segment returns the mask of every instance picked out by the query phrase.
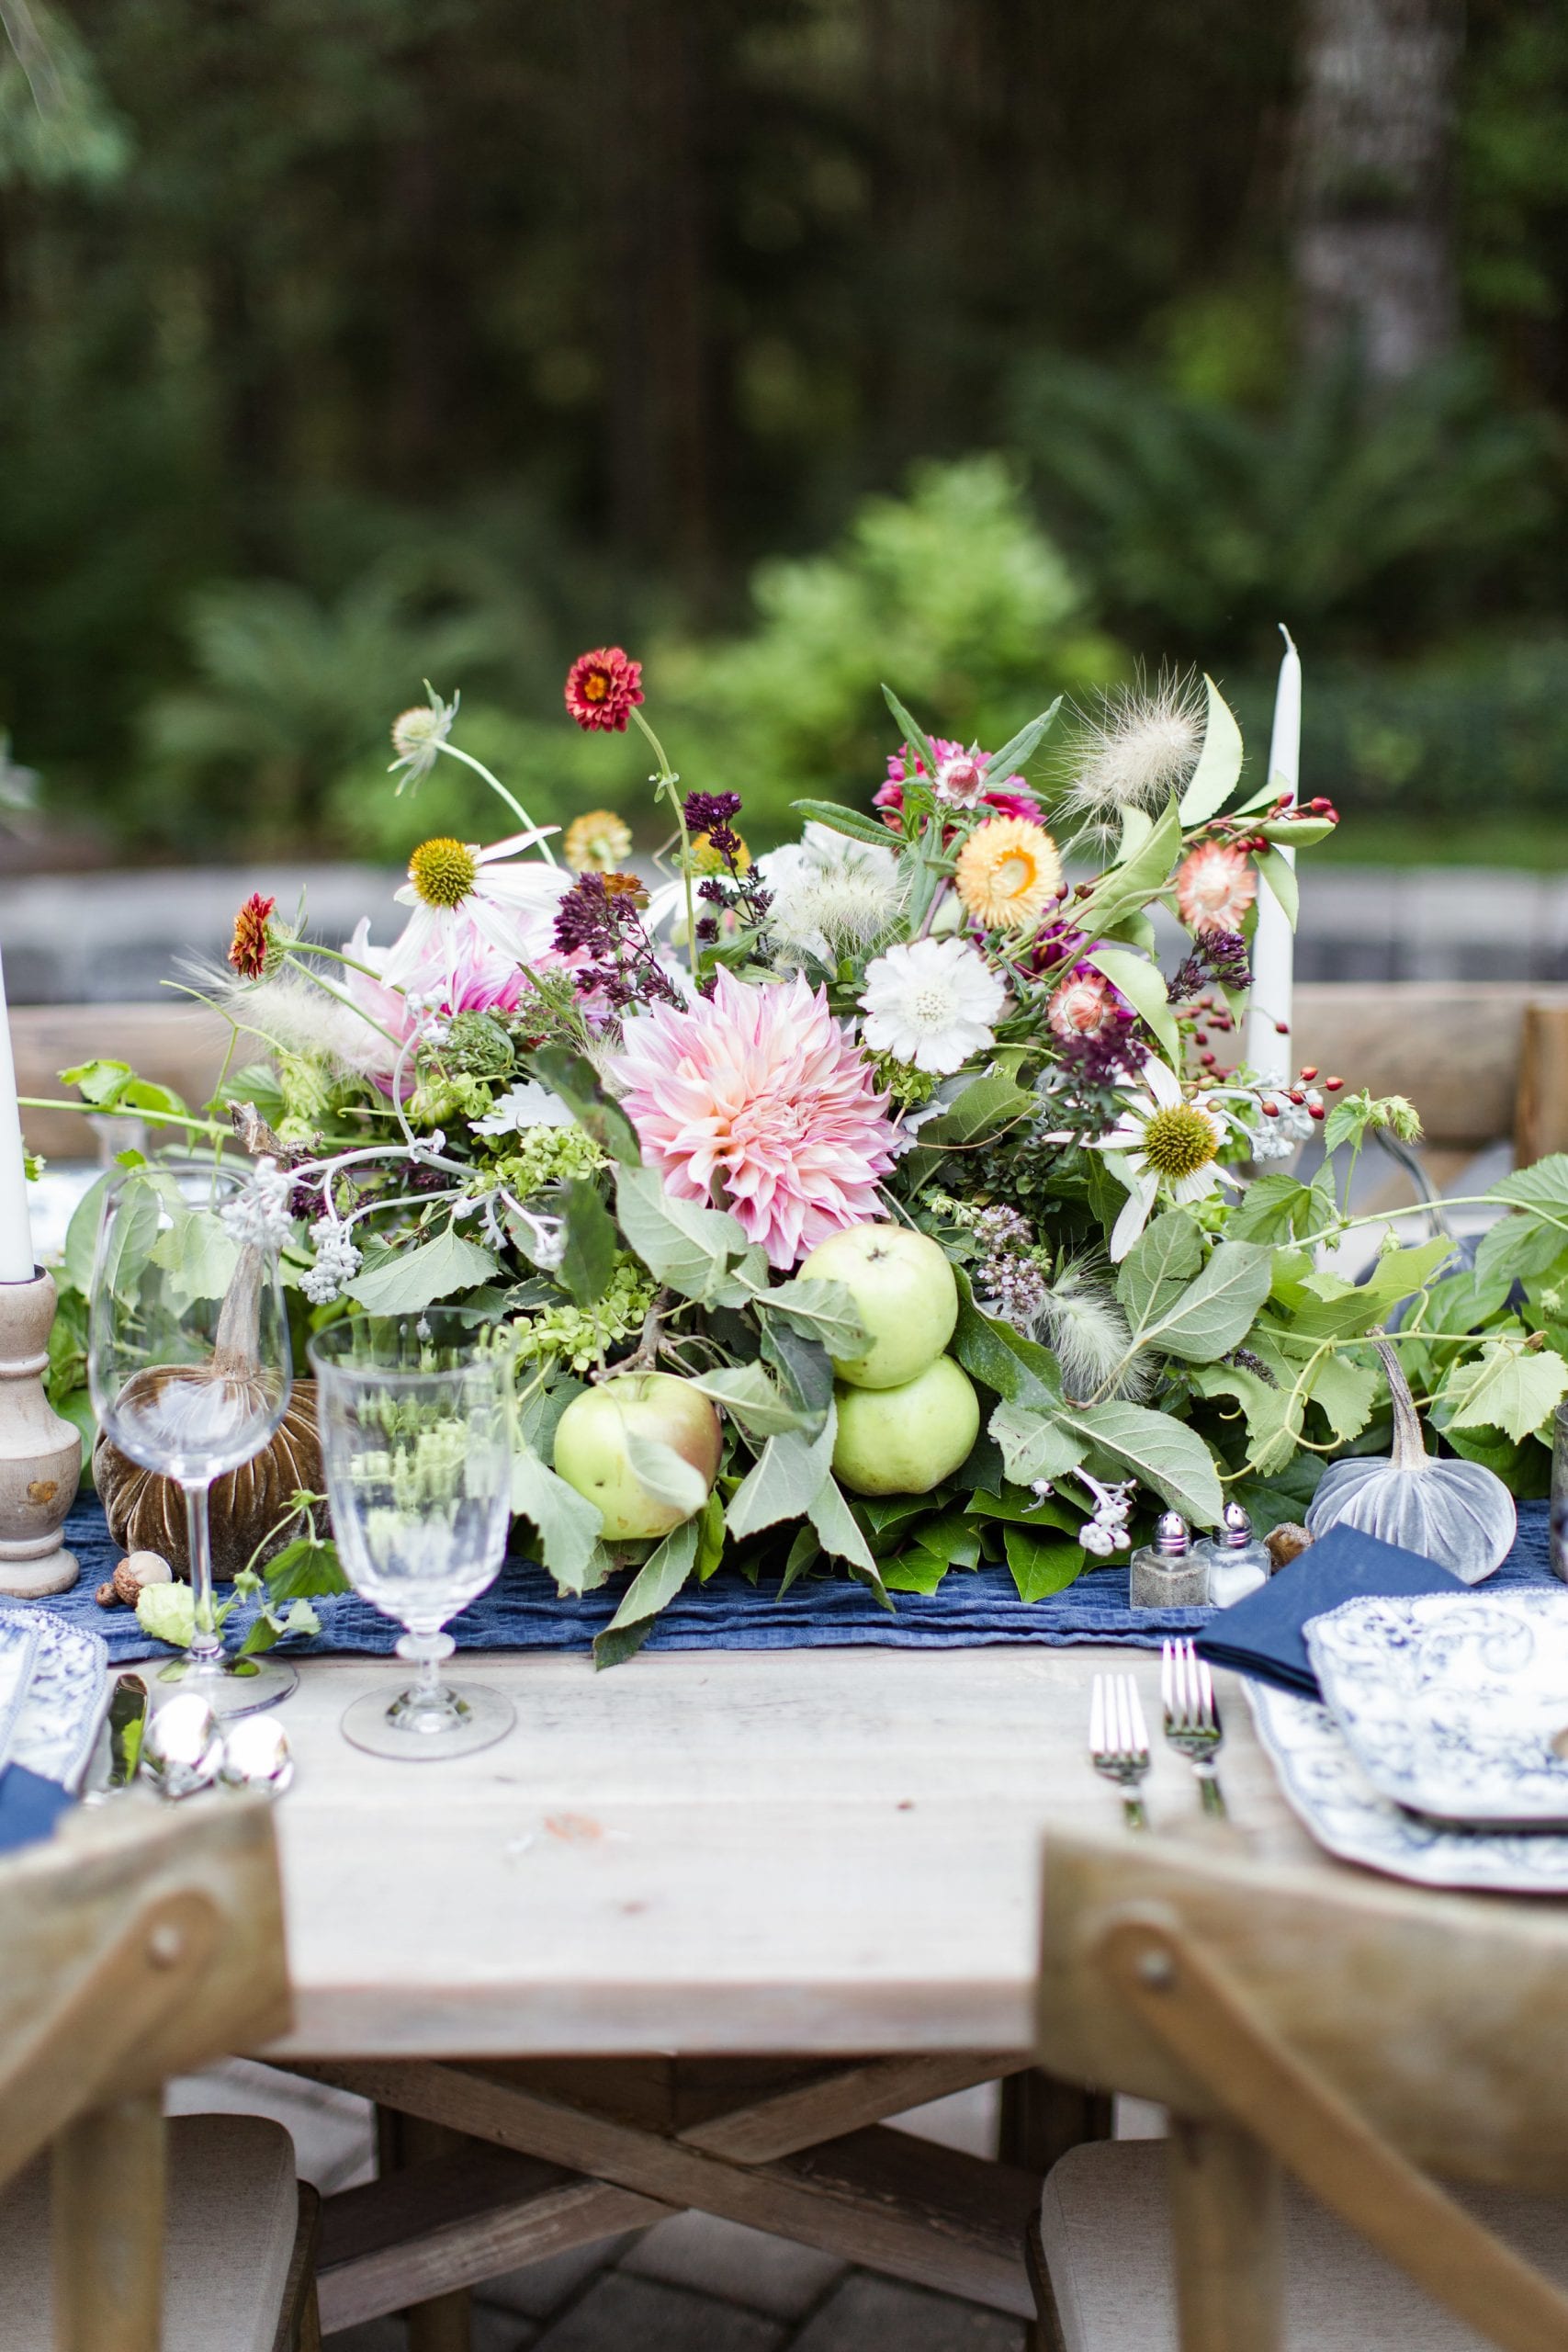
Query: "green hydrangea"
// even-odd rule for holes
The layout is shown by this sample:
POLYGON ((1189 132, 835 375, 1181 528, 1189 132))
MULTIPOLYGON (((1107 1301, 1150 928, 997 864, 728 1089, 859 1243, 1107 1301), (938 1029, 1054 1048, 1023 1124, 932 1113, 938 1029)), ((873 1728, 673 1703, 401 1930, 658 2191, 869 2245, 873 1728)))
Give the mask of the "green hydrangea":
POLYGON ((655 1295, 655 1284, 637 1261, 626 1252, 618 1252, 611 1281, 602 1298, 584 1309, 564 1301, 516 1324, 517 1355, 521 1362, 549 1360, 576 1373, 584 1372, 639 1329, 655 1295))
POLYGON ((582 1129, 575 1125, 560 1126, 540 1125, 521 1130, 506 1139, 509 1148, 490 1171, 489 1182, 504 1186, 515 1198, 525 1199, 552 1185, 574 1178, 591 1176, 607 1164, 606 1156, 582 1129))
POLYGON ((276 1057, 279 1087, 283 1102, 283 1114, 277 1124, 278 1139, 289 1145, 313 1140, 326 1124, 333 1109, 335 1080, 325 1058, 280 1051, 276 1057))
POLYGON ((513 1043, 502 1024, 484 1011, 457 1012, 451 1019, 444 1041, 435 1058, 448 1071, 485 1080, 496 1080, 508 1074, 513 1066, 513 1043))
POLYGON ((406 1105, 412 1125, 431 1128, 442 1126, 461 1119, 470 1123, 486 1115, 493 1106, 492 1090, 480 1080, 458 1073, 430 1076, 418 1084, 406 1105))
POLYGON ((934 1091, 938 1080, 933 1075, 899 1061, 886 1052, 868 1057, 877 1090, 890 1093, 895 1109, 917 1108, 926 1104, 934 1091))

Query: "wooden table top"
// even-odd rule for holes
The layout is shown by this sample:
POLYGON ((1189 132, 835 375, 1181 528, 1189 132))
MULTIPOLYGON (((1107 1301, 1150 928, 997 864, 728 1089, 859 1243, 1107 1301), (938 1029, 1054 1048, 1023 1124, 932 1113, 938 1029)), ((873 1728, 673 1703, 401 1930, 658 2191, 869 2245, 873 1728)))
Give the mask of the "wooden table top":
MULTIPOLYGON (((297 2018, 278 2053, 326 2057, 1021 2050, 1028 2045, 1042 1841, 1051 1823, 1100 1824, 1119 1835, 1119 1798, 1087 1758, 1088 1693, 1092 1672, 1111 1666, 1138 1675, 1152 1727, 1157 1723, 1158 1653, 1082 1648, 645 1653, 624 1668, 596 1675, 587 1658, 557 1654, 465 1655, 457 1675, 506 1690, 518 1724, 492 1749, 450 1761, 397 1764, 353 1749, 337 1726, 353 1699, 407 1679, 397 1662, 348 1657, 303 1660, 299 1688, 280 1711, 297 1758, 296 1781, 278 1811, 297 2018)), ((1237 1838, 1270 1860, 1322 1860, 1284 1807, 1236 1681, 1216 1678, 1227 1736, 1221 1770, 1237 1838)), ((1158 1745, 1146 1791, 1154 1831, 1190 1828, 1199 1810, 1189 1767, 1158 1745)))

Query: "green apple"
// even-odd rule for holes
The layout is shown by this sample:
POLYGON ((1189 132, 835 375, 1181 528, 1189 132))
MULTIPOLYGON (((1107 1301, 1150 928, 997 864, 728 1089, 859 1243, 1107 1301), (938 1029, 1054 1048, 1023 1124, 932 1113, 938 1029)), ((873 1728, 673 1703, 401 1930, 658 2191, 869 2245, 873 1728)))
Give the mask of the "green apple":
POLYGON ((872 1390, 840 1385, 836 1388, 838 1428, 831 1465, 844 1486, 863 1496, 928 1492, 956 1470, 971 1452, 980 1427, 980 1406, 972 1382, 954 1360, 943 1354, 912 1379, 896 1387, 872 1390))
POLYGON ((838 1282, 850 1293, 872 1344, 863 1357, 833 1362, 838 1379, 856 1387, 883 1391, 908 1382, 942 1354, 953 1334, 958 1313, 958 1294, 952 1268, 942 1249, 926 1235, 890 1222, 869 1222, 842 1229, 814 1248, 796 1270, 801 1278, 838 1282))
POLYGON ((662 1442, 700 1476, 705 1499, 716 1477, 722 1453, 722 1427, 713 1404, 685 1380, 656 1372, 616 1376, 585 1390, 568 1406, 555 1431, 554 1467, 559 1476, 601 1510, 605 1542, 662 1537, 693 1514, 700 1501, 688 1510, 649 1491, 633 1466, 627 1440, 635 1438, 662 1442))

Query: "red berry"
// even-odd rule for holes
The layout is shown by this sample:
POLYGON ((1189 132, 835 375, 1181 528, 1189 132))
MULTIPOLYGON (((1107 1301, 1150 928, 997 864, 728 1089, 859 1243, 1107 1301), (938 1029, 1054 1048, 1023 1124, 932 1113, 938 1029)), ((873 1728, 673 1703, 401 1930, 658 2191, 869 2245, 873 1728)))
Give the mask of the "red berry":
POLYGON ((1314 1103, 1308 1106, 1309 1110, 1309 1115, 1315 1121, 1321 1122, 1325 1116, 1325 1110, 1324 1105, 1320 1103, 1314 1103))
POLYGON ((1213 1069, 1216 1063, 1217 1056, 1212 1051, 1206 1051, 1201 1055, 1200 1058, 1202 1066, 1207 1069, 1213 1069))
POLYGON ((1280 1035, 1288 1035, 1290 1032, 1289 1024, 1281 1021, 1276 1021, 1275 1027, 1277 1034, 1280 1035))
POLYGON ((1208 1043, 1208 1036, 1202 1029, 1195 1029, 1193 1033, 1193 1042, 1200 1046, 1205 1046, 1208 1043))
POLYGON ((1318 1066, 1303 1066, 1300 1072, 1300 1076, 1303 1080, 1309 1082, 1316 1079, 1318 1072, 1318 1066))
POLYGON ((1275 1117, 1280 1114, 1280 1105, 1272 1100, 1262 1102, 1260 1108, 1266 1116, 1275 1117))
POLYGON ((1298 1107, 1305 1102, 1305 1095, 1302 1089, 1292 1089, 1290 1092, 1290 1101, 1298 1107))
POLYGON ((1344 1082, 1343 1078, 1337 1076, 1330 1076, 1324 1080, 1325 1089, 1329 1091, 1337 1091, 1342 1089, 1344 1082))
POLYGON ((1325 797, 1318 797, 1314 798, 1308 805, 1312 814, 1323 814, 1330 812, 1333 804, 1325 797))

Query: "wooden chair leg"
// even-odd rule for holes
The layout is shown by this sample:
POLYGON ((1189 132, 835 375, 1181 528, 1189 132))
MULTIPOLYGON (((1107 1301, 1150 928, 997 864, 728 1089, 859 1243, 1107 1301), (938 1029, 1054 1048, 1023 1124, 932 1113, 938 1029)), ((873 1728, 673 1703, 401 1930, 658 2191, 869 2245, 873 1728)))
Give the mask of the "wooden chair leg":
POLYGON ((1281 2228, 1279 2166, 1270 2153, 1250 2135, 1227 2123, 1200 2123, 1172 2117, 1169 2143, 1171 2229, 1178 2293, 1181 2352, 1280 2352, 1283 2342, 1281 2313, 1281 2228))
POLYGON ((51 2233, 56 2352, 159 2352, 162 2334, 162 2285, 165 2184, 164 2132, 160 2095, 154 2092, 84 2114, 64 2128, 52 2143, 51 2233))
MULTIPOLYGON (((1043 2176, 1072 2145, 1112 2137, 1113 2116, 1111 2097, 1060 2079, 1038 2068, 1027 2068, 1002 2079, 998 2146, 998 2160, 1043 2176)), ((1040 2316, 1025 2329, 1024 2352, 1061 2352, 1062 2335, 1049 2278, 1037 2245, 1031 2248, 1031 2273, 1040 2316)))
POLYGON ((273 2352, 322 2352, 316 2277, 321 2223, 321 2196, 311 2185, 301 2181, 299 2188, 299 2215, 296 2233, 273 2352))
MULTIPOLYGON (((378 2171, 383 2175, 404 2166, 453 2154, 468 2144, 463 2132, 378 2105, 377 2119, 378 2171)), ((406 2314, 408 2324, 408 2352, 471 2352, 471 2290, 465 2287, 410 2306, 406 2314)))

